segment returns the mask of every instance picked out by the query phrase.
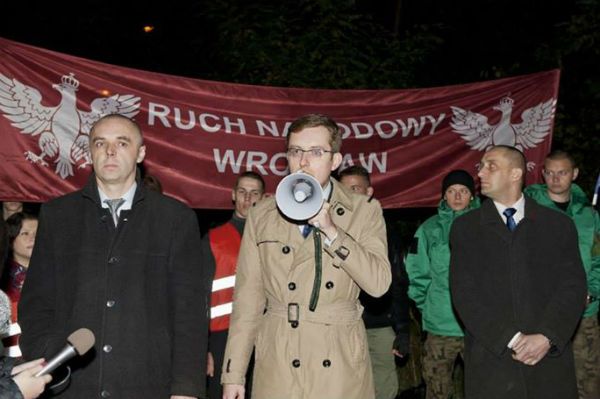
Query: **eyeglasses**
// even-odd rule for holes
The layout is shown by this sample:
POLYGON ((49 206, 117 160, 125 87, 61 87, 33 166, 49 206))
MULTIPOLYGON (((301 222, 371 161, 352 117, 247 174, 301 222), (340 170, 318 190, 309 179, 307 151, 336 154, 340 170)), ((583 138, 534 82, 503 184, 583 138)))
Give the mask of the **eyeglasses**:
POLYGON ((292 147, 287 150, 287 153, 290 158, 300 158, 304 153, 310 159, 318 159, 322 157, 326 153, 333 153, 333 151, 327 150, 317 147, 305 150, 297 147, 292 147))
POLYGON ((544 176, 550 178, 554 178, 555 176, 561 178, 568 176, 571 172, 568 170, 561 170, 556 172, 552 171, 543 170, 543 172, 542 172, 544 176))

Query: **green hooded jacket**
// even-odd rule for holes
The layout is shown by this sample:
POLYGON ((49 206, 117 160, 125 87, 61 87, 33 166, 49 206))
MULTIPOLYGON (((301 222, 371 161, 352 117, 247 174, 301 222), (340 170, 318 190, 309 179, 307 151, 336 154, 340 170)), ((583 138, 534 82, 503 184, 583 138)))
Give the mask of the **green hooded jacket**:
POLYGON ((452 223, 456 217, 480 206, 480 201, 476 196, 464 210, 456 212, 451 209, 445 200, 441 201, 438 208, 438 213, 425 221, 417 230, 405 262, 409 280, 408 296, 415 302, 421 312, 423 329, 437 335, 462 337, 464 333, 453 311, 449 285, 449 267, 450 261, 449 234, 452 223))
POLYGON ((600 293, 600 218, 597 211, 592 208, 583 191, 578 185, 574 184, 571 187, 571 199, 566 212, 562 211, 550 198, 547 191, 547 185, 543 184, 536 184, 527 187, 523 192, 541 205, 546 206, 554 210, 565 213, 572 219, 576 227, 578 234, 579 250, 586 274, 589 294, 596 299, 586 307, 583 317, 590 317, 598 314, 600 293))

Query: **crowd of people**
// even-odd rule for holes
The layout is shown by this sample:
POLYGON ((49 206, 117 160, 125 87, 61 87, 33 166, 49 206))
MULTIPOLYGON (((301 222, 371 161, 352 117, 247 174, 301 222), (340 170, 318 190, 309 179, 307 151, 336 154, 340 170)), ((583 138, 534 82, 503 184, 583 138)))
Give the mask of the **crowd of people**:
POLYGON ((306 220, 295 220, 283 214, 260 174, 250 171, 238 175, 230 194, 234 210, 231 219, 201 237, 195 213, 182 203, 163 194, 161 182, 138 171, 146 153, 142 131, 135 121, 117 114, 102 117, 89 132, 93 171, 86 186, 42 205, 38 215, 23 209, 22 202, 4 202, 0 230, 1 268, 0 327, 4 356, 0 362, 0 399, 37 398, 54 377, 36 375, 44 363, 61 349, 70 333, 84 326, 94 332, 96 343, 91 351, 68 362, 68 377, 46 395, 64 398, 278 399, 282 398, 393 399, 399 395, 398 364, 411 355, 409 310, 412 302, 420 314, 423 341, 422 372, 427 399, 531 398, 600 399, 600 332, 598 322, 600 290, 600 218, 575 182, 579 170, 573 158, 563 151, 554 151, 545 158, 542 183, 525 187, 526 159, 519 149, 499 144, 484 152, 476 178, 464 170, 449 170, 442 180, 438 212, 419 226, 410 245, 402 245, 395 225, 385 220, 367 169, 355 165, 340 171, 342 135, 335 121, 324 115, 308 114, 290 124, 284 144, 290 172, 310 174, 320 185, 324 200, 318 212, 306 220), (464 363, 464 384, 455 384, 456 366, 464 363))

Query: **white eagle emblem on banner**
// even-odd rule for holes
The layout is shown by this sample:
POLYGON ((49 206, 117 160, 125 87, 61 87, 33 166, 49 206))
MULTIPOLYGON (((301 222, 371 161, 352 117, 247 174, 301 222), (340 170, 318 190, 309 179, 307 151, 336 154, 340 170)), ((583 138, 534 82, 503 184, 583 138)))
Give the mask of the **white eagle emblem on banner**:
POLYGON ((457 107, 451 106, 453 116, 450 124, 454 132, 460 134, 471 148, 481 151, 495 145, 507 145, 515 147, 522 151, 526 149, 533 148, 542 141, 550 132, 556 106, 556 100, 552 98, 533 107, 526 109, 521 115, 522 123, 511 123, 511 117, 514 100, 509 97, 504 97, 493 109, 502 113, 499 123, 495 125, 489 125, 487 116, 457 107))
POLYGON ((61 101, 57 107, 46 107, 41 104, 42 96, 37 89, 23 84, 15 79, 11 79, 0 73, 0 109, 16 128, 20 129, 21 133, 39 137, 38 144, 41 151, 38 155, 30 150, 25 152, 26 159, 33 163, 48 166, 48 161, 53 160, 56 165, 55 172, 63 179, 73 175, 73 165, 79 164, 79 168, 84 168, 91 163, 88 137, 90 129, 95 122, 104 115, 117 113, 131 118, 139 112, 140 98, 133 95, 115 95, 95 99, 91 104, 91 112, 85 112, 77 109, 76 102, 76 93, 80 83, 72 74, 62 76, 60 84, 53 84, 52 87, 61 93, 61 101))

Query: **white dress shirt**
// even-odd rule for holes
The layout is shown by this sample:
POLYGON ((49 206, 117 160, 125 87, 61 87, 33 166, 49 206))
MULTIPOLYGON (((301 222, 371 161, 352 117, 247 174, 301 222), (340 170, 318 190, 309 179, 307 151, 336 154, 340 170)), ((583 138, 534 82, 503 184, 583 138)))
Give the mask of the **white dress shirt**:
MULTIPOLYGON (((120 217, 120 212, 123 210, 129 210, 132 208, 133 200, 137 186, 137 182, 134 182, 130 188, 121 198, 126 201, 118 208, 117 213, 117 217, 120 217)), ((111 199, 102 191, 100 187, 98 187, 99 194, 102 208, 108 209, 109 208, 107 203, 105 203, 105 200, 111 199)))
POLYGON ((525 199, 523 193, 519 199, 519 200, 510 206, 506 206, 495 201, 493 201, 499 214, 505 223, 507 223, 507 217, 503 213, 506 209, 511 208, 517 209, 513 216, 514 222, 518 225, 520 221, 524 218, 525 214, 525 199))

